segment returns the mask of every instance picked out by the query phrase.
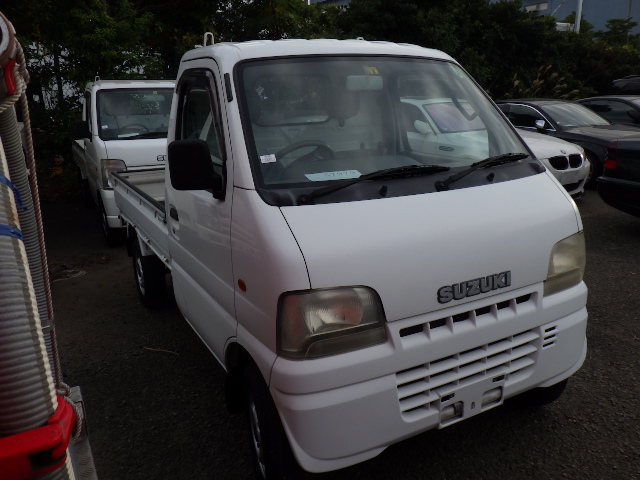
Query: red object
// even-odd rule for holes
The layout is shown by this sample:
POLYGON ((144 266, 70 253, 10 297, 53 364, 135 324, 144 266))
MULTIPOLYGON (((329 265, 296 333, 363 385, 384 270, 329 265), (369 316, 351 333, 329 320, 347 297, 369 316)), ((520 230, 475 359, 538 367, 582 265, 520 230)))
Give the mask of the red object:
POLYGON ((615 169, 617 166, 617 155, 618 141, 614 139, 609 145, 606 152, 604 168, 607 169, 615 169))
POLYGON ((74 409, 63 397, 57 395, 58 407, 45 426, 16 434, 6 437, 0 438, 0 478, 8 480, 25 480, 37 477, 60 468, 66 460, 66 452, 76 424, 76 417, 74 409))
POLYGON ((7 94, 10 96, 14 94, 16 90, 16 86, 13 74, 16 63, 16 58, 12 59, 9 59, 3 67, 4 71, 4 78, 6 85, 7 90, 7 94))

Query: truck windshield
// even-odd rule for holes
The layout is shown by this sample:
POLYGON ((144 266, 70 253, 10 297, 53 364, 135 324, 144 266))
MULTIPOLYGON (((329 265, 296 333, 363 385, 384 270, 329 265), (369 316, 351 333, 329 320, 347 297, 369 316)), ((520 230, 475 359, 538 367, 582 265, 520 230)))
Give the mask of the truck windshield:
POLYGON ((144 88, 142 89, 107 89, 99 90, 97 95, 98 119, 98 134, 104 140, 118 140, 140 138, 166 138, 168 129, 173 89, 156 89, 144 88))
MULTIPOLYGON (((446 61, 401 57, 341 57, 312 57, 252 61, 242 64, 239 70, 244 123, 256 186, 263 194, 269 191, 293 198, 310 191, 340 180, 356 178, 382 170, 413 165, 421 166, 438 165, 454 172, 486 158, 506 154, 528 152, 487 97, 458 65, 446 61)), ((427 192, 435 180, 412 174, 403 180, 423 183, 427 192)))

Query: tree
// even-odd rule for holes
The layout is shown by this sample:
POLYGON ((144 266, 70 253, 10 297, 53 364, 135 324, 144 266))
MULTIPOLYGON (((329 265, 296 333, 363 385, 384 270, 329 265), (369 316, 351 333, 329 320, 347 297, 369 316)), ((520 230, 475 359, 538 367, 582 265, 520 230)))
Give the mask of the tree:
POLYGON ((226 11, 227 27, 227 32, 234 40, 239 41, 258 39, 313 38, 330 37, 334 36, 336 19, 340 12, 340 8, 333 5, 312 4, 308 5, 303 0, 256 0, 252 1, 238 0, 232 0, 226 11))
POLYGON ((611 19, 606 22, 606 30, 602 32, 598 32, 595 36, 610 45, 618 46, 633 45, 637 48, 638 46, 638 35, 632 35, 631 32, 638 24, 630 19, 611 19))
MULTIPOLYGON (((579 34, 584 35, 593 35, 595 26, 586 20, 585 21, 584 15, 581 15, 580 28, 579 34)), ((566 23, 575 24, 576 12, 574 11, 565 18, 562 22, 566 23)))

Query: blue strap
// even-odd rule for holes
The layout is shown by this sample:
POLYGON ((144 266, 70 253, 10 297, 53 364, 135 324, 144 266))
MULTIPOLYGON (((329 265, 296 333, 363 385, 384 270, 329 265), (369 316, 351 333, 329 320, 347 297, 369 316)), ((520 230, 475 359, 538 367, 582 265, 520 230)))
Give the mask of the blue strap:
POLYGON ((13 191, 17 207, 18 208, 23 210, 27 210, 27 207, 23 206, 19 190, 12 184, 8 178, 1 174, 0 175, 0 183, 4 184, 10 188, 13 191))
POLYGON ((13 226, 8 225, 0 224, 0 235, 11 236, 17 238, 22 241, 23 241, 23 239, 21 231, 17 228, 13 226))

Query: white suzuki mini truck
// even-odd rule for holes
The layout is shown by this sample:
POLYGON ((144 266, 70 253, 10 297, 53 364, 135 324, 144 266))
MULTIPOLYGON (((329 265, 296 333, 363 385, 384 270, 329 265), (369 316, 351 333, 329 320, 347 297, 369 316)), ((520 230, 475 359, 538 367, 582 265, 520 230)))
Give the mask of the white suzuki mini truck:
POLYGON ((98 78, 86 85, 82 100, 82 120, 76 124, 76 139, 72 145, 73 158, 78 166, 80 185, 84 201, 89 205, 98 205, 101 216, 103 233, 107 243, 111 245, 117 244, 124 231, 114 200, 113 189, 109 182, 109 174, 115 171, 127 171, 164 166, 166 158, 167 136, 171 103, 175 81, 169 80, 102 80, 98 78))
POLYGON ((171 273, 175 298, 183 315, 227 372, 227 396, 231 409, 247 408, 255 470, 264 478, 298 478, 302 471, 327 472, 373 458, 391 444, 430 429, 443 428, 500 405, 517 394, 543 404, 560 396, 569 377, 580 368, 586 355, 587 289, 583 281, 585 250, 581 219, 570 195, 539 162, 500 111, 458 63, 444 53, 415 46, 357 40, 286 40, 210 45, 187 52, 181 62, 171 115, 167 171, 114 173, 116 203, 128 228, 138 293, 145 304, 155 305, 165 298, 165 272, 171 273), (463 117, 478 127, 458 154, 456 141, 436 145, 415 141, 415 124, 402 113, 408 99, 446 99, 451 119, 463 117))

